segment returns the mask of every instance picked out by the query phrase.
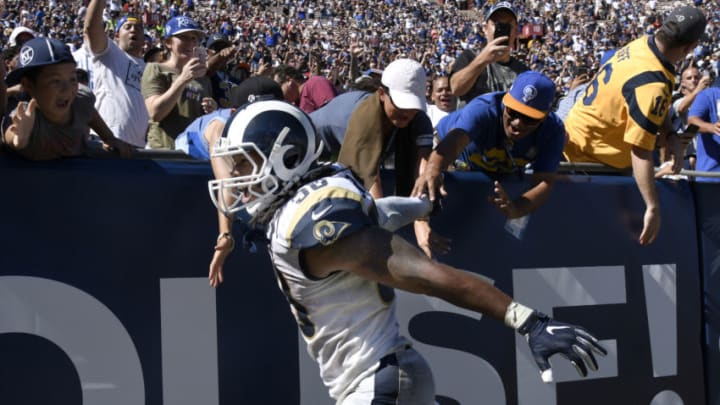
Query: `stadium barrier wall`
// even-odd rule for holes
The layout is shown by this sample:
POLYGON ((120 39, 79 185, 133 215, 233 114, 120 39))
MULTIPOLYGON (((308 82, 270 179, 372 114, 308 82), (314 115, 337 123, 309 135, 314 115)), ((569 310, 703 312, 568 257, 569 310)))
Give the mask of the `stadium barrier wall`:
MULTIPOLYGON (((28 162, 5 156, 0 161, 0 176, 4 189, 0 203, 0 404, 155 404, 332 404, 300 339, 265 252, 250 253, 236 250, 226 264, 225 283, 216 290, 208 286, 206 276, 217 231, 215 210, 208 197, 206 183, 212 172, 207 164, 179 161, 70 159, 52 162, 28 162)), ((611 354, 600 360, 600 371, 582 380, 565 360, 554 360, 557 384, 542 384, 522 338, 498 322, 428 297, 397 292, 400 325, 434 369, 439 404, 653 404, 718 404, 717 384, 719 368, 717 299, 718 229, 718 188, 661 181, 658 185, 662 206, 662 230, 656 243, 642 248, 635 242, 643 221, 643 203, 632 178, 623 176, 561 175, 547 203, 524 223, 509 222, 486 201, 492 183, 480 173, 448 174, 444 213, 432 219, 434 230, 453 239, 452 252, 439 260, 482 275, 516 299, 566 321, 584 325, 602 339, 611 354)), ((527 186, 521 180, 504 183, 513 196, 527 186)), ((411 228, 401 232, 414 241, 411 228)))

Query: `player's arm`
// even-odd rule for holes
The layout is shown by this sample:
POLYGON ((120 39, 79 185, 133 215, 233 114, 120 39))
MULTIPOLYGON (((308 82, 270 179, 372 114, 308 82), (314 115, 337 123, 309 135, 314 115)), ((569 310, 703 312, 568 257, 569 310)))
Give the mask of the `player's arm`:
POLYGON ((319 246, 303 250, 303 268, 315 277, 324 277, 340 268, 385 285, 416 293, 435 296, 458 306, 485 314, 508 325, 527 337, 532 352, 546 382, 553 381, 548 359, 552 354, 559 353, 566 355, 584 377, 587 373, 586 366, 597 369, 593 351, 602 355, 606 353, 595 338, 582 328, 557 322, 543 314, 515 302, 512 298, 474 274, 431 260, 401 237, 375 227, 367 227, 326 246, 319 246), (554 334, 547 331, 548 324, 560 326, 554 334))
POLYGON ((633 173, 636 183, 646 206, 644 217, 643 226, 639 239, 640 245, 646 245, 652 243, 656 238, 660 228, 660 207, 659 200, 655 184, 653 152, 633 145, 631 155, 633 173))
POLYGON ((303 251, 304 263, 307 270, 316 277, 324 277, 339 269, 347 270, 365 278, 393 287, 416 293, 437 296, 462 307, 484 313, 496 319, 503 319, 506 308, 513 301, 510 297, 470 273, 458 270, 446 265, 432 261, 402 238, 389 232, 376 227, 367 227, 337 241, 330 245, 310 248, 303 251))
POLYGON ((103 11, 106 5, 106 0, 90 0, 87 11, 83 31, 85 41, 88 45, 93 54, 97 54, 102 53, 107 47, 109 39, 104 30, 103 21, 103 11))

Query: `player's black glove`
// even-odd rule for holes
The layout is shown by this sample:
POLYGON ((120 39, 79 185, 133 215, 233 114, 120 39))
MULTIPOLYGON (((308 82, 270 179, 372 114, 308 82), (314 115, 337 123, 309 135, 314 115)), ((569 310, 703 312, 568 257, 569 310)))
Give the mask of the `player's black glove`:
POLYGON ((595 372, 598 368, 593 352, 603 356, 607 355, 607 350, 600 345, 597 338, 581 327, 557 321, 540 312, 532 311, 525 321, 517 328, 518 332, 526 337, 534 359, 541 372, 541 377, 544 382, 548 383, 553 381, 552 369, 548 359, 555 354, 560 354, 567 358, 576 369, 581 376, 586 377, 588 367, 595 372))

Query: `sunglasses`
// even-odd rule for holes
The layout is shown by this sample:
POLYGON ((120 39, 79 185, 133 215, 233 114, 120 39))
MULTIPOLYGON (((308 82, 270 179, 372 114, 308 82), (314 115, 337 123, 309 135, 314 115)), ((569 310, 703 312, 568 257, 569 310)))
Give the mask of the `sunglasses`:
POLYGON ((529 126, 534 126, 540 124, 543 119, 532 118, 519 112, 512 109, 506 106, 505 105, 505 110, 507 114, 511 120, 519 119, 524 125, 529 126))

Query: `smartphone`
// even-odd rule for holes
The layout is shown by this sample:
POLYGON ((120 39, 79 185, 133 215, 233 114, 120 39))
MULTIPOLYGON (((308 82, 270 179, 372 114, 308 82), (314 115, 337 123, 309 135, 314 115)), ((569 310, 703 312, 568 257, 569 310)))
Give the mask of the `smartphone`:
MULTIPOLYGON (((508 23, 495 23, 494 38, 505 37, 510 37, 511 29, 512 29, 512 25, 508 23)), ((504 42, 507 44, 507 41, 504 42)))

